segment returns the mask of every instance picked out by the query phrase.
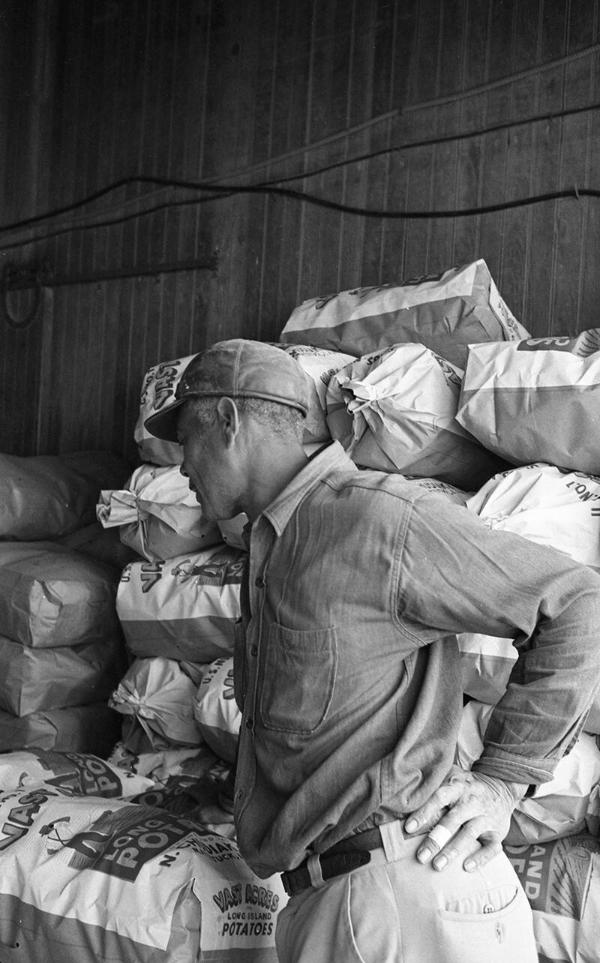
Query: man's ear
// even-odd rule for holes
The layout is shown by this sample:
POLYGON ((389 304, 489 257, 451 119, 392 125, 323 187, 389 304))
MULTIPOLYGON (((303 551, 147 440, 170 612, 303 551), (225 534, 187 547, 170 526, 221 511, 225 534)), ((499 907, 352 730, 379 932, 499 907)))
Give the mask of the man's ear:
POLYGON ((234 442, 239 432, 240 426, 240 415, 234 400, 227 396, 221 396, 217 403, 217 415, 219 427, 225 441, 228 446, 234 442))

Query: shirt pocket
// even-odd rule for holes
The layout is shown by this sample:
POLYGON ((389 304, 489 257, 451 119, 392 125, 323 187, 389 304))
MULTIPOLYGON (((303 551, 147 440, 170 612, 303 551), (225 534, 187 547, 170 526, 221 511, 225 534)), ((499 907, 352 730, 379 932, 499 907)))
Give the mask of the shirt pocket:
POLYGON ((308 631, 295 631, 274 623, 269 626, 260 700, 260 716, 265 728, 290 733, 311 734, 323 723, 331 704, 337 668, 337 635, 334 627, 308 631))

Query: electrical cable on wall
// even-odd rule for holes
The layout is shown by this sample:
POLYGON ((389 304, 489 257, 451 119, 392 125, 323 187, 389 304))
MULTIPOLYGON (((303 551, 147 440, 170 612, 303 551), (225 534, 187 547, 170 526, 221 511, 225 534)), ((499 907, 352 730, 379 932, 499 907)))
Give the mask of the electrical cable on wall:
POLYGON ((459 209, 399 210, 377 209, 348 204, 290 187, 280 186, 295 180, 306 180, 338 168, 365 162, 390 153, 463 140, 542 121, 549 121, 573 114, 600 109, 599 102, 588 105, 529 117, 519 121, 511 121, 457 134, 411 142, 378 150, 297 174, 252 184, 228 184, 142 175, 136 175, 120 179, 74 202, 31 217, 0 225, 0 232, 6 233, 17 230, 23 230, 83 208, 107 195, 126 186, 145 184, 160 188, 183 189, 211 195, 182 200, 172 199, 132 213, 60 227, 28 238, 0 245, 1 252, 64 234, 117 225, 168 209, 205 203, 241 194, 254 194, 284 197, 342 213, 371 218, 404 220, 472 217, 565 198, 600 197, 600 189, 583 186, 563 189, 491 204, 459 209))
MULTIPOLYGON (((194 198, 181 201, 168 201, 141 211, 109 219, 65 227, 0 246, 0 251, 22 246, 68 233, 116 225, 167 209, 184 206, 190 206, 239 194, 258 194, 278 196, 293 199, 338 212, 371 218, 404 220, 417 219, 458 218, 492 213, 564 198, 600 197, 600 189, 574 186, 569 188, 497 203, 472 207, 463 209, 406 211, 365 208, 340 202, 301 191, 265 185, 222 185, 139 176, 127 180, 171 186, 176 186, 216 193, 216 198, 194 198)), ((123 182, 118 182, 118 186, 122 186, 123 182)))

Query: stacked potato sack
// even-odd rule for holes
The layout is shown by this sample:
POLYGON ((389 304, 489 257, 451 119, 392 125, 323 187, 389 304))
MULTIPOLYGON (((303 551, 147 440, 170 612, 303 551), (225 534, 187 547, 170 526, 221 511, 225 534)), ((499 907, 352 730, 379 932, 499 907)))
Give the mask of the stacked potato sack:
MULTIPOLYGON (((354 361, 332 375, 326 389, 326 421, 331 432, 358 465, 413 476, 432 476, 464 489, 466 505, 493 527, 504 528, 553 547, 600 571, 600 425, 597 398, 600 387, 600 329, 588 330, 576 338, 531 339, 503 302, 482 260, 434 277, 403 284, 359 289, 308 301, 295 309, 281 334, 281 342, 298 342, 354 355, 354 361)), ((557 770, 554 779, 520 804, 513 817, 506 848, 520 870, 533 906, 540 957, 548 961, 597 960, 597 946, 592 935, 598 923, 599 894, 593 892, 600 847, 580 832, 598 834, 600 787, 600 698, 593 706, 579 740, 557 770), (558 868, 569 876, 558 884, 558 868)), ((492 705, 503 696, 516 656, 513 640, 462 634, 458 640, 463 659, 466 708, 456 757, 466 766, 479 754, 492 705)))
POLYGON ((97 494, 102 485, 120 480, 128 470, 125 462, 107 452, 82 452, 57 456, 18 457, 0 454, 0 711, 0 751, 31 748, 109 752, 117 730, 118 717, 108 706, 108 698, 126 663, 123 640, 115 609, 118 569, 113 566, 108 544, 103 542, 104 560, 63 544, 93 524, 97 494))
POLYGON ((197 824, 192 811, 175 814, 151 803, 153 783, 147 778, 128 773, 95 755, 39 751, 10 753, 0 759, 0 912, 3 963, 113 963, 183 963, 203 959, 233 963, 242 959, 258 963, 277 963, 274 935, 278 912, 287 900, 279 876, 261 881, 241 860, 235 842, 197 824))
POLYGON ((598 959, 598 940, 600 913, 600 841, 597 836, 585 832, 572 836, 529 846, 506 845, 505 850, 524 888, 532 908, 534 927, 540 963, 595 963, 598 959))
POLYGON ((469 344, 476 342, 510 342, 528 335, 504 303, 483 259, 432 277, 341 292, 333 296, 307 300, 293 311, 279 338, 289 351, 292 345, 308 345, 347 360, 343 367, 330 370, 325 389, 325 417, 330 436, 340 442, 353 460, 363 467, 421 477, 433 477, 472 492, 506 464, 459 424, 456 417, 469 344))
MULTIPOLYGON (((592 329, 574 337, 527 339, 512 345, 471 345, 457 418, 483 444, 516 467, 493 478, 467 502, 467 508, 479 514, 490 527, 516 532, 537 542, 549 545, 600 571, 600 429, 597 413, 597 400, 600 389, 600 329, 592 329)), ((533 909, 538 949, 543 960, 573 963, 596 959, 600 904, 596 884, 599 857, 598 830, 600 701, 597 697, 584 724, 584 731, 556 771, 554 781, 540 788, 517 807, 506 843, 507 852, 523 881, 533 909)), ((494 703, 504 692, 516 654, 511 639, 473 637, 458 639, 465 657, 465 688, 482 701, 466 707, 474 716, 465 722, 472 741, 474 730, 483 733, 491 708, 482 703, 494 703)))
POLYGON ((241 538, 242 518, 230 520, 222 527, 205 521, 202 511, 179 468, 183 456, 179 445, 160 441, 147 433, 143 425, 147 417, 172 399, 179 377, 192 356, 156 365, 147 372, 142 386, 139 416, 133 433, 143 462, 120 489, 102 491, 95 511, 103 529, 118 532, 121 543, 138 555, 122 569, 115 606, 125 640, 130 663, 110 697, 110 705, 122 715, 121 738, 113 748, 110 760, 153 779, 155 798, 164 806, 177 805, 173 789, 182 797, 195 781, 208 778, 211 785, 226 778, 229 768, 204 741, 193 711, 196 693, 205 670, 215 658, 232 655, 235 620, 239 618, 239 592, 246 555, 241 538))
MULTIPOLYGON (((467 508, 482 519, 490 528, 516 533, 537 543, 560 550, 576 560, 600 571, 600 513, 597 507, 600 502, 600 477, 539 462, 534 463, 497 474, 465 502, 467 508)), ((458 638, 462 654, 465 691, 472 697, 486 703, 495 703, 504 692, 517 655, 511 639, 464 634, 458 638)), ((588 721, 591 732, 600 732, 595 726, 598 720, 595 711, 588 721)))
MULTIPOLYGON (((403 472, 461 502, 467 498, 456 486, 474 487, 504 464, 479 445, 455 420, 462 374, 456 362, 464 362, 467 341, 521 337, 527 333, 516 321, 500 297, 483 261, 447 272, 440 277, 381 288, 342 293, 326 303, 308 302, 295 312, 282 333, 279 346, 298 361, 314 386, 303 439, 307 449, 338 437, 358 464, 387 471, 403 472), (355 309, 358 324, 344 322, 355 309)), ((195 701, 194 717, 206 742, 226 762, 234 758, 240 717, 232 694, 232 658, 223 650, 204 673, 195 701)), ((181 463, 180 446, 154 439, 144 428, 145 419, 168 403, 191 356, 157 365, 145 378, 135 435, 141 455, 158 464, 181 463)), ((148 645, 149 633, 156 631, 140 620, 139 634, 148 645)), ((176 657, 193 659, 193 653, 183 649, 179 638, 176 657)), ((153 571, 145 571, 147 581, 152 581, 153 571)))

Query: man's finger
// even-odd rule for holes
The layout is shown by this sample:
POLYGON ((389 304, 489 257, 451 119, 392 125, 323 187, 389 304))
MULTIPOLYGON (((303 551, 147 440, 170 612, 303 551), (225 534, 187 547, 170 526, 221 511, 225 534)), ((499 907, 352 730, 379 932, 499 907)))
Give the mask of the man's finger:
POLYGON ((461 856, 466 858, 479 849, 478 836, 483 832, 485 824, 477 814, 459 815, 457 807, 444 817, 444 821, 439 823, 430 830, 417 851, 417 859, 423 863, 433 861, 434 868, 441 869, 448 863, 461 856))
POLYGON ((422 863, 426 863, 430 861, 439 854, 455 835, 456 830, 449 827, 439 822, 429 832, 417 851, 417 859, 422 863))
POLYGON ((460 799, 463 789, 460 784, 456 783, 452 785, 447 784, 440 786, 423 806, 413 812, 405 822, 404 829, 408 834, 425 830, 436 825, 447 809, 452 806, 460 799))
POLYGON ((473 872, 482 868, 488 863, 503 849, 500 840, 491 840, 485 841, 481 838, 481 846, 477 851, 467 856, 463 863, 463 868, 468 872, 473 872))

